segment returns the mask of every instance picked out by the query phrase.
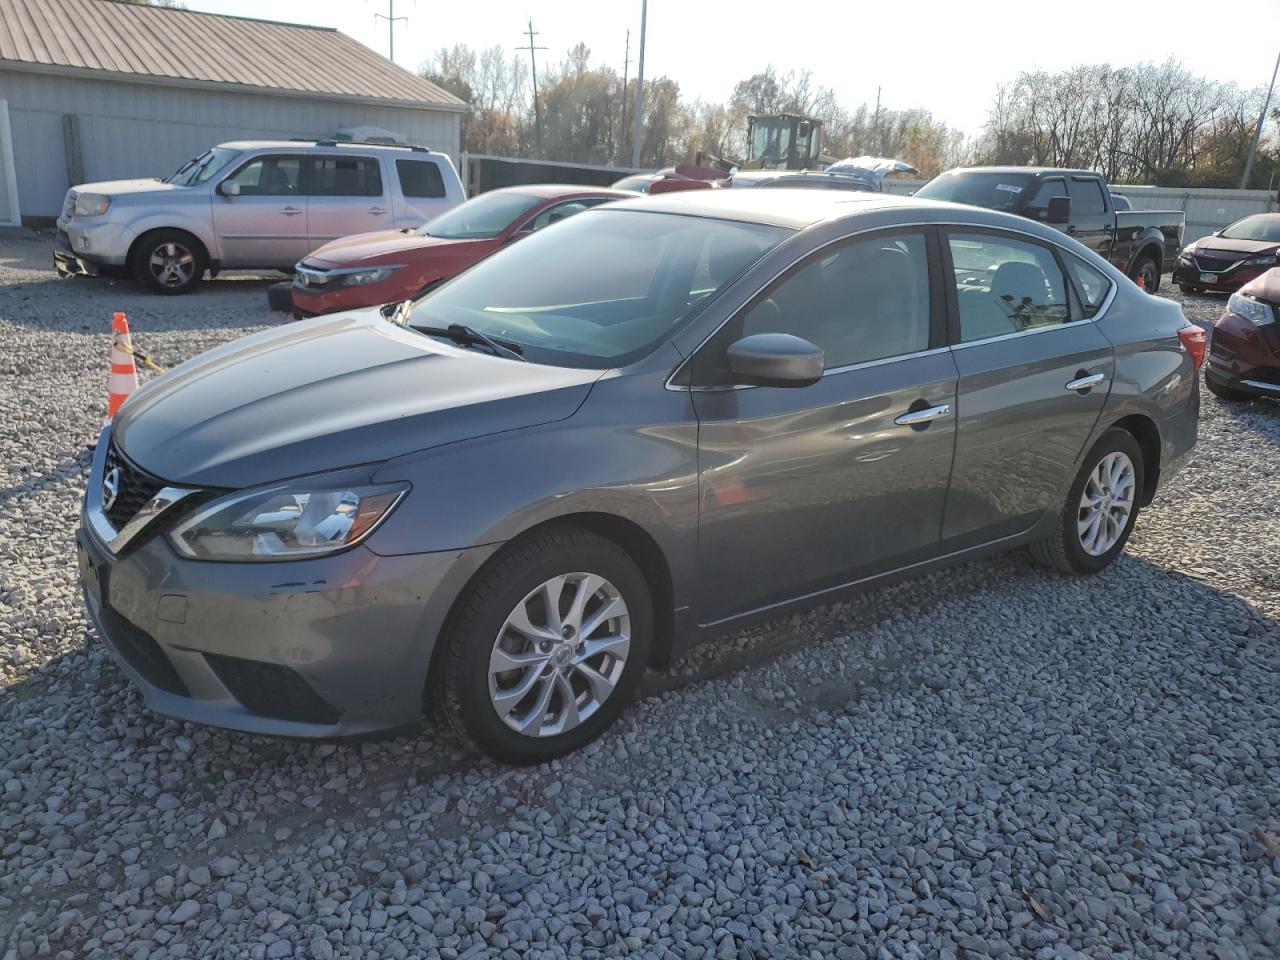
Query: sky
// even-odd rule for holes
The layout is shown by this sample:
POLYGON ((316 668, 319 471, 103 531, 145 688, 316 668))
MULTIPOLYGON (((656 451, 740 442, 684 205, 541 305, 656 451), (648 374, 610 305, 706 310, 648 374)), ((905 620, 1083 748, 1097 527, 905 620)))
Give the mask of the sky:
MULTIPOLYGON (((925 107, 945 122, 970 134, 979 133, 997 85, 1025 70, 1059 70, 1085 63, 1126 65, 1175 57, 1208 78, 1254 88, 1268 83, 1280 49, 1280 0, 1257 0, 1231 7, 1197 0, 1168 0, 1154 6, 1101 0, 970 0, 920 0, 899 4, 871 4, 861 0, 810 0, 795 4, 693 0, 649 0, 645 56, 646 78, 666 75, 677 81, 685 97, 725 102, 735 84, 771 63, 783 72, 808 68, 818 83, 833 88, 843 105, 874 104, 879 87, 885 108, 925 107)), ((395 62, 413 71, 439 48, 460 42, 479 49, 500 43, 512 51, 529 40, 521 34, 533 20, 540 63, 558 63, 580 39, 591 48, 592 61, 622 69, 627 29, 631 30, 632 77, 638 52, 642 0, 184 0, 192 10, 336 27, 384 55, 388 52, 388 23, 374 18, 393 2, 395 15, 409 18, 395 26, 395 62)))

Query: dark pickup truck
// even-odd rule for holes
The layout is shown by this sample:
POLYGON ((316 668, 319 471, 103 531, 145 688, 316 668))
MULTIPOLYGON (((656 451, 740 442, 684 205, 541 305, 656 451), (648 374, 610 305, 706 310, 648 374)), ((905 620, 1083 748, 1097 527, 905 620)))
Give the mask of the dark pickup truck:
POLYGON ((1185 218, 1182 211, 1117 210, 1107 185, 1098 173, 1082 170, 1029 167, 969 167, 941 173, 914 194, 918 197, 962 203, 1018 214, 1059 228, 1112 263, 1136 281, 1141 277, 1147 292, 1157 292, 1162 272, 1173 265, 1182 246, 1185 218))

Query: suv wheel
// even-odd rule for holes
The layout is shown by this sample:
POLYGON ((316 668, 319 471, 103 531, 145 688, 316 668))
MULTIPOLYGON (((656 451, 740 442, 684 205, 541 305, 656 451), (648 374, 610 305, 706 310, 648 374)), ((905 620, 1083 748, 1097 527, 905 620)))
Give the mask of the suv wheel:
POLYGON ((207 259, 203 246, 183 230, 158 230, 144 236, 138 243, 134 253, 133 268, 136 278, 153 291, 165 294, 183 294, 191 291, 201 280, 207 267, 207 259))
POLYGON ((633 696, 649 658, 653 620, 651 596, 645 578, 633 561, 615 543, 576 527, 553 528, 517 545, 479 576, 466 593, 455 621, 442 639, 447 645, 436 673, 445 714, 454 729, 480 751, 500 761, 521 765, 538 764, 582 747, 610 727, 633 696))
POLYGON ((1144 467, 1141 449, 1132 434, 1114 427, 1105 433, 1090 451, 1069 491, 1053 533, 1048 537, 1031 545, 1031 556, 1039 563, 1068 573, 1093 574, 1110 565, 1123 550, 1139 512, 1138 500, 1144 481, 1144 467))

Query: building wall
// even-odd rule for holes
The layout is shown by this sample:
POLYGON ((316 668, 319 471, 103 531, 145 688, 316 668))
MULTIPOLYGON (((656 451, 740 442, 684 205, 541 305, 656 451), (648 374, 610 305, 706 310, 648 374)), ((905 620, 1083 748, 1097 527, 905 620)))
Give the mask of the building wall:
POLYGON ((460 144, 460 115, 453 112, 236 92, 225 92, 129 82, 96 81, 0 69, 0 88, 8 101, 21 210, 24 219, 55 217, 70 183, 64 140, 64 114, 77 116, 84 182, 169 175, 187 160, 219 142, 240 139, 279 139, 332 136, 338 129, 369 125, 395 131, 407 140, 448 154, 458 164, 460 144))

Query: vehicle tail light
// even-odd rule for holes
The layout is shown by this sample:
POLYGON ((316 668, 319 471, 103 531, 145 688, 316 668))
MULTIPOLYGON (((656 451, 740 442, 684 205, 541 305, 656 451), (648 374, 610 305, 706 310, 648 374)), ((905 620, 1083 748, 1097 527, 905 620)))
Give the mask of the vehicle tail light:
POLYGON ((1183 346, 1191 356, 1195 367, 1198 370, 1202 364, 1205 355, 1207 343, 1207 336, 1203 328, 1193 325, 1188 325, 1178 331, 1179 338, 1183 346))

